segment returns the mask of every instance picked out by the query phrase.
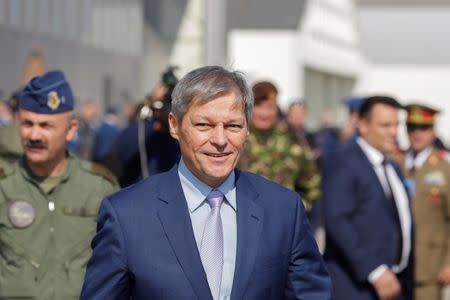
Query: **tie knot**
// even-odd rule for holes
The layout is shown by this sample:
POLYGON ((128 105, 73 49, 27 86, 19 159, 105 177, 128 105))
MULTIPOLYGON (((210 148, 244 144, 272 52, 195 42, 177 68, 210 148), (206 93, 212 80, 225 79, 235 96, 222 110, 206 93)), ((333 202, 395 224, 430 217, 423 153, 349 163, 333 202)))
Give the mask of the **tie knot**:
POLYGON ((384 156, 382 163, 382 165, 386 167, 386 166, 390 164, 390 162, 389 158, 385 157, 384 156))
POLYGON ((207 196, 207 198, 206 198, 211 208, 218 207, 220 207, 223 201, 224 196, 222 192, 216 189, 213 189, 207 196))

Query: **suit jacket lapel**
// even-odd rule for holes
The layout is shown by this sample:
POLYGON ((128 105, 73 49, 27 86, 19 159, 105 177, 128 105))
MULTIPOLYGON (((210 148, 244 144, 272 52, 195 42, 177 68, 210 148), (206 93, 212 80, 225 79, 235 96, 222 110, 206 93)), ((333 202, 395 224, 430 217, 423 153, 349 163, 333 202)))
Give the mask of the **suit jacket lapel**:
POLYGON ((355 142, 355 146, 357 150, 356 150, 360 158, 361 162, 364 166, 361 170, 368 170, 366 174, 371 177, 370 182, 377 182, 379 187, 379 189, 378 189, 385 200, 383 204, 387 207, 386 208, 390 209, 388 205, 388 199, 384 191, 383 185, 382 184, 374 168, 374 166, 364 152, 360 146, 355 142))
POLYGON ((236 189, 237 211, 237 239, 236 262, 231 299, 242 299, 250 276, 254 265, 255 259, 259 245, 259 241, 263 225, 263 219, 264 213, 263 209, 256 201, 258 195, 250 182, 243 173, 236 171, 236 189))
POLYGON ((178 174, 178 169, 176 164, 167 175, 166 180, 162 186, 159 198, 160 202, 159 204, 158 215, 173 250, 185 274, 192 286, 199 299, 212 299, 205 272, 202 265, 200 256, 197 247, 193 231, 188 208, 182 189, 178 174))

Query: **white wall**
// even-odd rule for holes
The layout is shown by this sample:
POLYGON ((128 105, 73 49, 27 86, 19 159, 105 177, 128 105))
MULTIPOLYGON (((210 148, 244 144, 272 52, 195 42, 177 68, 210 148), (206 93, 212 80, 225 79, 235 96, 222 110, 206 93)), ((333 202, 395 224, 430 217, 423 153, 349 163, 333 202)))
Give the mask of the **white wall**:
POLYGON ((350 0, 314 0, 307 3, 305 14, 299 25, 299 31, 298 48, 301 49, 299 56, 302 65, 306 65, 317 70, 333 74, 350 77, 354 77, 358 76, 364 62, 360 49, 358 31, 356 25, 356 14, 354 1, 350 0))
MULTIPOLYGON (((445 142, 450 143, 450 65, 432 66, 377 65, 372 65, 364 72, 357 84, 356 89, 356 93, 367 94, 383 93, 392 95, 396 97, 404 104, 415 102, 420 102, 434 106, 442 111, 438 118, 436 127, 438 134, 445 142)), ((404 138, 404 131, 401 134, 403 144, 405 144, 404 138)))
POLYGON ((299 85, 301 73, 297 63, 297 53, 299 50, 296 43, 297 37, 297 32, 288 30, 279 31, 257 30, 234 30, 229 34, 228 49, 228 61, 231 68, 245 72, 250 83, 262 80, 270 80, 278 87, 279 93, 279 103, 282 108, 286 108, 291 98, 300 94, 301 90, 299 85))

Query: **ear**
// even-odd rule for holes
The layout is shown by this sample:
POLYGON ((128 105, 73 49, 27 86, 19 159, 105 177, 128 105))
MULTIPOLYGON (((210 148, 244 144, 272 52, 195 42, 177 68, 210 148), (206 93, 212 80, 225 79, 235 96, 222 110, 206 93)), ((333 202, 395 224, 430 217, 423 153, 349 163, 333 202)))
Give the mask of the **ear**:
POLYGON ((77 131, 78 127, 78 123, 77 119, 73 117, 69 122, 69 127, 68 131, 66 135, 66 141, 68 141, 72 140, 74 136, 77 131))
POLYGON ((179 126, 178 121, 174 114, 171 111, 168 116, 169 128, 170 134, 174 139, 179 140, 179 126))
POLYGON ((367 124, 368 120, 364 119, 360 119, 358 122, 358 129, 361 135, 361 136, 365 137, 367 134, 368 122, 367 124))

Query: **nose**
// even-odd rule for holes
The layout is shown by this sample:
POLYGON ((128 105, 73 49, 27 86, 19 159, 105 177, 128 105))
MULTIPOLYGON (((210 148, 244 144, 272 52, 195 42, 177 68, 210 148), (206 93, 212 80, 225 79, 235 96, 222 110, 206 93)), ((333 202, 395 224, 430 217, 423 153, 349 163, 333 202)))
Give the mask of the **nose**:
POLYGON ((215 127, 212 133, 211 139, 211 143, 219 147, 223 147, 226 145, 227 141, 226 133, 224 128, 223 125, 219 125, 215 127))
POLYGON ((34 127, 31 127, 29 132, 28 139, 33 140, 40 140, 41 138, 41 134, 39 128, 35 127, 37 126, 32 126, 34 127))

